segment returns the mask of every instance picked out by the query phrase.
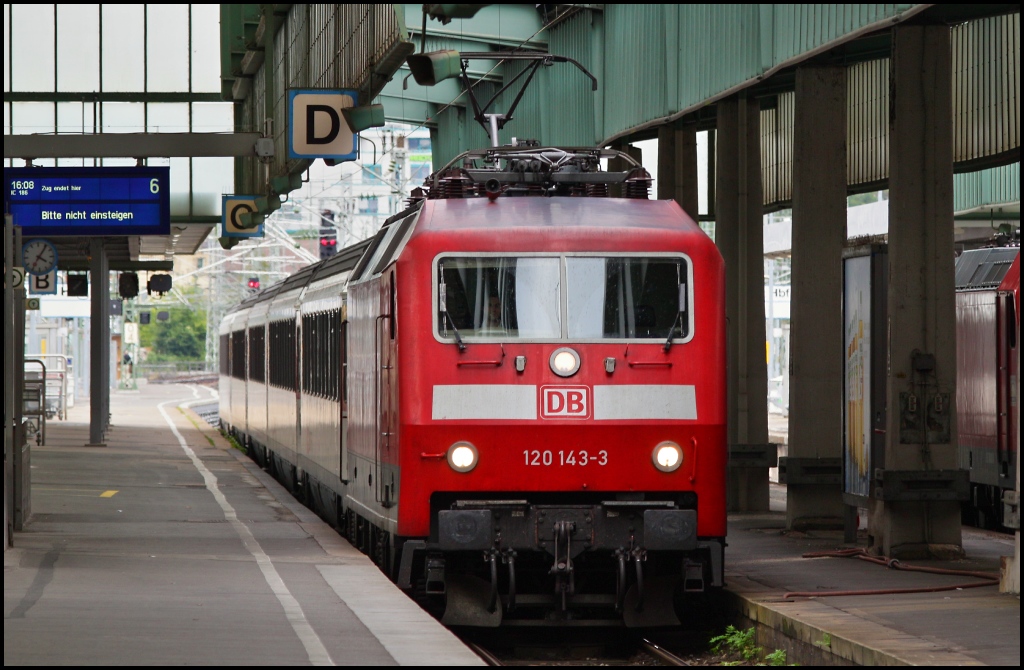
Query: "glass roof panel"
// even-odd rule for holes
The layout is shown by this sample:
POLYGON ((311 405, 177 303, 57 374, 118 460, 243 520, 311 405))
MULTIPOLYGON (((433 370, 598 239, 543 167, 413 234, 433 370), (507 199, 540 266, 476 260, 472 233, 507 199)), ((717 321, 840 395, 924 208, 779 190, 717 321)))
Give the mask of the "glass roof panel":
POLYGON ((98 91, 100 86, 99 73, 99 5, 75 5, 61 4, 56 6, 57 30, 56 34, 59 46, 57 50, 57 91, 91 92, 98 91))

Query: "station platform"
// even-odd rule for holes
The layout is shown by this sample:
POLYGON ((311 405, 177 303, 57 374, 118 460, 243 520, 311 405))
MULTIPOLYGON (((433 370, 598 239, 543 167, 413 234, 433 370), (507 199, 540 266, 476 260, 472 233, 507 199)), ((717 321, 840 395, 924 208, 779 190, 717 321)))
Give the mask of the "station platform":
MULTIPOLYGON (((788 649, 790 659, 800 659, 801 664, 912 665, 1020 665, 1020 596, 1000 593, 997 585, 919 593, 894 593, 890 591, 937 588, 986 582, 979 576, 948 575, 891 569, 857 558, 803 557, 807 554, 867 548, 866 531, 860 530, 857 544, 845 544, 842 530, 798 532, 786 530, 786 486, 777 484, 776 468, 771 470, 770 514, 729 514, 726 559, 727 594, 733 607, 749 622, 759 624, 760 645, 788 649), (825 592, 888 591, 877 595, 827 596, 825 592), (796 592, 822 595, 783 597, 796 592)), ((949 561, 904 561, 906 566, 984 573, 999 578, 1002 557, 1014 555, 1014 535, 962 527, 964 559, 949 561)), ((779 445, 779 456, 785 456, 788 444, 788 418, 777 413, 769 413, 770 441, 779 445)))
MULTIPOLYGON (((105 447, 88 447, 88 405, 73 407, 67 421, 48 421, 46 445, 31 448, 32 520, 4 556, 4 665, 139 664, 184 665, 483 665, 483 661, 403 594, 361 554, 187 407, 215 403, 213 390, 199 385, 153 385, 111 394, 112 424, 105 447)), ((844 548, 842 531, 786 532, 785 487, 773 484, 771 513, 730 515, 726 566, 727 596, 733 609, 758 626, 761 647, 788 650, 790 662, 879 665, 1020 665, 1020 600, 991 586, 924 593, 898 593, 902 590, 976 583, 982 578, 891 570, 856 558, 803 558, 804 554, 844 548), (882 595, 830 596, 826 591, 886 590, 882 595), (817 597, 785 597, 790 592, 816 592, 817 597)), ((964 528, 964 560, 908 564, 998 574, 1001 556, 1013 553, 1013 537, 964 528)))
POLYGON ((180 403, 212 401, 212 391, 204 386, 152 385, 111 393, 112 426, 104 447, 89 447, 88 405, 72 407, 67 421, 47 421, 46 444, 31 448, 32 514, 26 530, 17 532, 4 556, 4 665, 485 665, 481 659, 401 592, 374 565, 197 416, 180 403))
POLYGON ((963 527, 964 558, 950 561, 904 561, 903 566, 983 573, 974 575, 929 573, 891 568, 855 557, 808 557, 804 555, 867 548, 866 532, 860 531, 858 544, 843 544, 843 531, 786 531, 785 487, 772 484, 771 513, 729 515, 729 534, 726 552, 726 592, 730 609, 737 611, 746 623, 758 623, 758 644, 769 651, 785 648, 789 659, 803 665, 987 665, 1019 667, 1020 655, 1020 597, 999 592, 998 581, 1002 556, 1014 555, 1014 536, 963 527), (875 591, 870 595, 829 595, 829 593, 875 591), (905 590, 959 588, 911 593, 905 590), (963 587, 987 582, 991 585, 963 587))

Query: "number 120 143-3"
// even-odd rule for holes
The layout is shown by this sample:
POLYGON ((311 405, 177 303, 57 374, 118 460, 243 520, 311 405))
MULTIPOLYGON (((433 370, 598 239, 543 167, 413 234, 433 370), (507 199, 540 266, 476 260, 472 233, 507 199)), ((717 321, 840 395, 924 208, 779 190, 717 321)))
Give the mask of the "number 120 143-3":
POLYGON ((525 465, 530 466, 583 466, 592 465, 605 466, 608 462, 608 451, 600 450, 596 454, 585 450, 523 450, 525 465))

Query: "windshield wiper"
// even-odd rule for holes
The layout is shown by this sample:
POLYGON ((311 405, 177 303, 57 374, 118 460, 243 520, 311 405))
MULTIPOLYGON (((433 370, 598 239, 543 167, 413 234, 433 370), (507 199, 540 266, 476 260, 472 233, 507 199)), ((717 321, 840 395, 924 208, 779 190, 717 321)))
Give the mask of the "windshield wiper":
MULTIPOLYGON (((438 303, 439 311, 447 317, 448 321, 451 325, 453 331, 455 342, 460 352, 465 351, 466 347, 462 340, 454 321, 446 307, 446 297, 447 295, 445 282, 443 280, 438 284, 439 288, 438 303)), ((444 270, 443 266, 441 268, 442 275, 444 270)))
POLYGON ((663 346, 663 350, 667 353, 670 349, 673 342, 673 334, 682 312, 677 312, 676 317, 672 323, 669 330, 667 338, 663 346))
POLYGON ((448 319, 448 321, 451 325, 453 332, 454 338, 460 352, 465 350, 466 346, 463 342, 456 326, 455 325, 453 320, 449 313, 445 309, 443 313, 448 319))
POLYGON ((669 330, 666 341, 663 346, 664 352, 668 353, 673 343, 673 336, 676 326, 680 319, 686 311, 687 297, 685 283, 680 283, 678 289, 678 310, 669 330))

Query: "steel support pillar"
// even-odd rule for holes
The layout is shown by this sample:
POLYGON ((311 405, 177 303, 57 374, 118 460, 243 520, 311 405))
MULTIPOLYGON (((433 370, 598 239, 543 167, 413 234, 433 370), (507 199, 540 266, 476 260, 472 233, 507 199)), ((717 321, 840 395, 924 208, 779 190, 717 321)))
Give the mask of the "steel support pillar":
POLYGON ((787 497, 787 528, 804 530, 813 527, 841 527, 844 513, 842 500, 843 380, 844 347, 842 305, 842 251, 846 239, 847 111, 846 67, 798 67, 796 74, 794 135, 789 451, 779 470, 786 473, 787 497))
MULTIPOLYGON (((31 515, 31 486, 30 449, 27 432, 27 426, 24 420, 24 388, 26 286, 24 282, 21 287, 12 291, 13 320, 12 338, 9 345, 13 355, 13 365, 9 373, 13 375, 13 436, 11 460, 11 473, 12 477, 11 498, 12 527, 14 531, 23 530, 31 515)), ((20 259, 23 242, 20 227, 14 227, 13 232, 13 251, 16 259, 20 259)))
POLYGON ((768 441, 767 398, 767 369, 765 346, 763 215, 758 101, 733 95, 717 104, 716 181, 716 241, 725 261, 726 281, 728 408, 728 440, 730 452, 728 506, 733 511, 767 511, 769 507, 768 468, 775 466, 775 449, 768 441))
MULTIPOLYGON (((15 354, 13 346, 4 346, 4 481, 3 485, 4 501, 4 546, 5 552, 11 545, 13 530, 13 508, 14 474, 12 469, 15 440, 15 387, 16 383, 15 366, 15 354)), ((4 230, 4 341, 10 343, 14 341, 15 324, 14 281, 15 252, 13 223, 11 215, 5 215, 4 230)))
POLYGON ((110 359, 110 333, 109 314, 110 310, 109 267, 105 249, 101 239, 90 240, 91 250, 90 285, 91 289, 90 394, 90 423, 89 446, 105 446, 104 441, 109 422, 109 409, 110 387, 109 381, 110 359))
POLYGON ((658 128, 658 162, 657 195, 659 200, 674 199, 680 206, 694 221, 698 221, 698 174, 696 138, 697 128, 696 123, 669 123, 658 128))
POLYGON ((954 267, 952 119, 950 44, 950 28, 944 25, 901 25, 894 28, 891 73, 889 247, 887 414, 884 469, 877 470, 869 521, 872 548, 888 556, 900 558, 950 557, 962 554, 960 499, 967 493, 966 472, 958 469, 956 420, 956 352, 954 267))
MULTIPOLYGON (((31 448, 24 419, 25 363, 26 288, 14 290, 14 338, 11 346, 14 350, 14 367, 12 371, 16 376, 14 397, 15 405, 15 435, 13 455, 14 501, 14 530, 19 531, 24 529, 31 515, 31 448)), ((16 237, 16 248, 21 249, 20 232, 16 237)), ((46 420, 40 416, 39 421, 46 420)), ((42 429, 41 423, 37 428, 42 429)))

